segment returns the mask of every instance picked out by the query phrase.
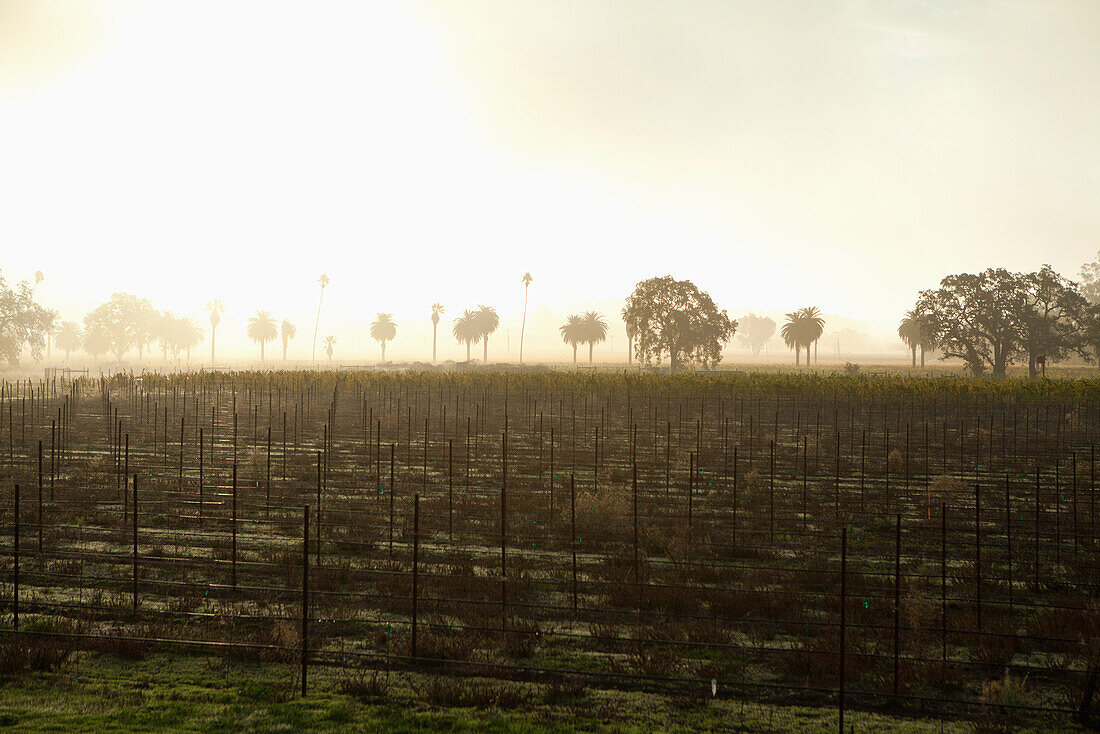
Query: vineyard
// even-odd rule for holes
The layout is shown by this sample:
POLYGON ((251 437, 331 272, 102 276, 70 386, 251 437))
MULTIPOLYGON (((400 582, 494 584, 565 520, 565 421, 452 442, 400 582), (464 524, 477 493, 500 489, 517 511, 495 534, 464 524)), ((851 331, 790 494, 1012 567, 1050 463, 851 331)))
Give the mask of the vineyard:
POLYGON ((308 697, 318 671, 340 671, 368 682, 374 671, 424 673, 437 689, 448 681, 523 681, 551 687, 565 697, 589 688, 660 692, 698 703, 725 698, 829 708, 841 720, 850 711, 889 711, 906 717, 969 721, 996 729, 1020 721, 1064 727, 1093 718, 1100 634, 1095 445, 1100 426, 1100 384, 1093 381, 980 381, 940 378, 736 374, 697 376, 467 372, 315 372, 154 374, 7 382, 0 397, 3 672, 74 653, 138 658, 155 650, 277 665, 290 689, 308 697))

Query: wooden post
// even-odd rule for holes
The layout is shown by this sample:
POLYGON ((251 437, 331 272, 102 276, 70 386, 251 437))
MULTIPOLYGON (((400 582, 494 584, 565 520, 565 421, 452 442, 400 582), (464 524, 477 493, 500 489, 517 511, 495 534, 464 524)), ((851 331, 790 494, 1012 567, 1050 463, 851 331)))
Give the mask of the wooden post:
POLYGON ((133 517, 132 536, 132 579, 133 611, 136 616, 138 609, 138 514, 139 509, 138 496, 138 484, 136 473, 133 477, 133 496, 132 500, 133 508, 132 519, 133 517))
POLYGON ((807 508, 808 461, 808 437, 803 436, 802 474, 801 500, 802 510, 801 508, 803 530, 805 530, 807 525, 807 518, 806 514, 807 508))
POLYGON ((1077 557, 1079 549, 1078 522, 1077 476, 1077 464, 1076 451, 1072 455, 1072 501, 1073 523, 1073 535, 1074 557, 1077 557))
POLYGON ((307 694, 308 633, 309 586, 308 582, 309 572, 308 562, 309 552, 309 505, 304 505, 303 524, 302 572, 301 625, 301 693, 304 698, 307 694))
POLYGON ((502 630, 506 629, 507 605, 508 605, 507 592, 506 540, 507 530, 506 500, 507 492, 507 430, 502 435, 502 455, 501 459, 502 477, 500 500, 500 538, 501 560, 501 614, 502 630))
POLYGON ((551 425, 549 444, 549 472, 550 476, 549 491, 549 519, 553 521, 554 505, 554 487, 555 477, 554 473, 555 469, 554 453, 555 439, 555 429, 551 425))
POLYGON ((774 539, 775 512, 774 501, 775 457, 775 441, 771 439, 770 444, 769 495, 769 543, 774 544, 774 539))
POLYGON ((896 515, 895 550, 894 618, 893 661, 893 694, 896 698, 899 693, 900 643, 900 599, 901 577, 901 512, 896 515))
POLYGON ((575 504, 575 478, 573 474, 570 475, 570 540, 572 560, 572 608, 575 613, 577 610, 577 554, 576 550, 577 542, 576 527, 575 504))
POLYGON ((941 503, 941 646, 942 662, 946 665, 947 657, 946 626, 946 612, 947 606, 946 585, 947 569, 946 536, 947 523, 946 502, 941 503))
POLYGON ((453 461, 453 439, 448 439, 448 527, 449 541, 453 542, 453 492, 454 488, 453 461))
MULTIPOLYGON (((321 545, 322 541, 321 532, 322 515, 323 459, 322 454, 319 450, 316 455, 317 461, 317 509, 316 526, 316 558, 315 563, 319 568, 321 564, 321 545)), ((327 434, 327 424, 326 426, 326 436, 327 434)))
POLYGON ((836 436, 835 451, 834 477, 835 513, 838 523, 840 519, 841 499, 839 484, 840 464, 840 442, 841 436, 838 430, 835 435, 836 436))
POLYGON ((846 573, 847 555, 846 551, 847 539, 847 526, 842 528, 840 590, 840 630, 839 653, 839 678, 838 697, 839 731, 843 734, 844 730, 845 698, 845 671, 846 609, 846 573))
POLYGON ((1008 597, 1009 608, 1011 613, 1013 609, 1013 600, 1014 590, 1012 544, 1012 525, 1011 508, 1010 485, 1008 474, 1006 472, 1005 479, 1005 510, 1007 557, 1007 575, 1008 597))
MULTIPOLYGON (((637 470, 636 455, 634 455, 632 467, 632 500, 633 522, 633 578, 636 585, 639 581, 639 573, 638 562, 639 558, 638 537, 639 524, 638 511, 638 493, 637 470)), ((637 589, 634 594, 638 594, 637 589)))
POLYGON ((1034 515, 1034 561, 1033 565, 1034 581, 1034 586, 1037 591, 1039 587, 1040 559, 1040 548, 1039 550, 1040 539, 1040 471, 1037 466, 1035 473, 1035 492, 1034 515))
POLYGON ((37 463, 38 471, 38 510, 37 514, 38 536, 38 552, 41 553, 43 544, 43 444, 41 440, 38 441, 37 463))
POLYGON ((732 486, 732 550, 735 555, 737 551, 737 538, 738 520, 737 511, 738 489, 738 451, 739 447, 735 446, 733 451, 732 486))
POLYGON ((269 513, 270 509, 271 479, 271 426, 268 424, 267 431, 266 473, 265 485, 266 489, 265 500, 265 516, 269 513))
POLYGON ((14 562, 13 565, 13 629, 18 630, 19 626, 19 550, 20 526, 19 510, 20 508, 20 488, 19 484, 14 484, 14 491, 13 547, 14 562))
POLYGON ((412 575, 412 608, 411 631, 411 657, 417 658, 418 593, 418 581, 419 569, 418 564, 419 542, 419 494, 414 494, 413 542, 412 575))
POLYGON ((394 528, 394 494, 395 482, 394 478, 395 466, 395 444, 390 444, 390 461, 389 502, 389 554, 392 559, 393 552, 394 528))
POLYGON ((593 465, 593 493, 596 494, 598 490, 599 449, 599 426, 594 427, 594 442, 593 465))
POLYGON ((979 633, 982 629, 982 575, 981 552, 981 514, 980 487, 976 484, 974 489, 975 493, 975 554, 976 578, 976 606, 977 626, 979 633))
POLYGON ((237 588, 237 483, 237 476, 238 468, 235 461, 232 468, 231 507, 231 586, 234 592, 237 588))
POLYGON ((695 461, 695 453, 689 451, 689 478, 687 492, 688 493, 687 512, 688 548, 688 552, 691 553, 691 545, 693 518, 693 504, 695 461))
POLYGON ((865 482, 866 443, 866 428, 861 431, 861 448, 860 471, 860 500, 859 509, 861 516, 864 510, 865 482))
POLYGON ((202 427, 199 428, 199 475, 198 498, 199 502, 198 513, 199 525, 202 526, 203 522, 204 484, 204 431, 202 427))

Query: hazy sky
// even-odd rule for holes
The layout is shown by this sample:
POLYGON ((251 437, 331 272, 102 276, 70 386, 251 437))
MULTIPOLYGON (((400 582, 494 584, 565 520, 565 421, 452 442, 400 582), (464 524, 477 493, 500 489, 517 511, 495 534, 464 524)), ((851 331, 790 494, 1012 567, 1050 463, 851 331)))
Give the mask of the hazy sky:
POLYGON ((948 273, 996 265, 1029 270, 1047 262, 1071 277, 1100 247, 1100 2, 767 1, 539 0, 384 2, 193 0, 142 2, 0 0, 0 265, 9 281, 45 270, 41 299, 72 319, 119 289, 150 297, 157 306, 197 316, 212 295, 227 301, 236 331, 247 314, 263 307, 311 332, 318 273, 332 276, 322 333, 341 333, 380 311, 393 311, 399 324, 427 323, 430 303, 441 300, 453 312, 480 303, 494 304, 508 320, 522 308, 521 273, 532 271, 531 307, 567 308, 624 297, 641 278, 666 273, 694 280, 726 308, 790 309, 813 303, 831 312, 893 325, 918 292, 948 273))

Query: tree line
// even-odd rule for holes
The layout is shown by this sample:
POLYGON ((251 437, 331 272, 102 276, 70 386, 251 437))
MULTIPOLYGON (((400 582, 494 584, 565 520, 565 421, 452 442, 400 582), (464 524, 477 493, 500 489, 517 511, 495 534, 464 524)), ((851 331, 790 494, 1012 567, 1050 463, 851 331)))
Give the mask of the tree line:
MULTIPOLYGON (((944 276, 937 288, 921 291, 913 308, 907 312, 897 328, 897 335, 911 351, 913 365, 925 365, 925 353, 935 350, 942 359, 961 359, 973 376, 1005 377, 1009 366, 1025 361, 1031 378, 1043 373, 1047 364, 1077 358, 1100 361, 1100 251, 1096 261, 1083 266, 1080 282, 1069 280, 1045 265, 1036 272, 1015 273, 1002 268, 944 276)), ((784 345, 795 353, 796 366, 813 362, 826 324, 820 309, 811 305, 788 313, 780 329, 773 319, 750 314, 734 321, 691 281, 662 276, 638 282, 621 312, 628 340, 628 361, 649 365, 668 363, 671 372, 687 364, 709 369, 721 361, 721 351, 734 335, 757 355, 778 329, 784 345)), ((87 314, 82 321, 58 321, 58 313, 35 302, 35 291, 45 276, 38 270, 33 281, 8 285, 0 272, 0 361, 14 365, 25 347, 37 360, 54 345, 67 356, 80 349, 94 357, 110 354, 120 362, 128 352, 136 351, 140 359, 157 344, 164 359, 188 355, 205 340, 205 331, 194 319, 154 308, 148 299, 120 292, 87 314)), ((452 321, 451 335, 466 348, 466 361, 471 362, 473 345, 483 345, 482 361, 488 362, 490 337, 499 329, 500 318, 493 306, 466 309, 452 321)), ((580 346, 588 346, 588 361, 592 364, 594 347, 607 339, 609 326, 603 313, 589 311, 570 315, 558 329, 562 341, 571 348, 575 365, 580 346)), ((261 361, 266 360, 266 345, 281 339, 283 360, 298 329, 289 319, 277 320, 269 310, 258 310, 248 321, 244 334, 259 347, 261 361)), ((387 345, 398 336, 393 314, 379 312, 370 325, 370 336, 379 343, 384 363, 387 345)), ((227 308, 217 297, 209 302, 211 364, 216 362, 216 331, 227 308)), ((431 305, 432 361, 436 361, 438 326, 446 310, 441 303, 431 305)), ((324 291, 332 280, 322 274, 311 354, 315 357, 324 291)), ((524 303, 520 340, 521 362, 531 273, 523 273, 524 303)), ((333 357, 337 338, 328 334, 321 343, 330 362, 333 357)))

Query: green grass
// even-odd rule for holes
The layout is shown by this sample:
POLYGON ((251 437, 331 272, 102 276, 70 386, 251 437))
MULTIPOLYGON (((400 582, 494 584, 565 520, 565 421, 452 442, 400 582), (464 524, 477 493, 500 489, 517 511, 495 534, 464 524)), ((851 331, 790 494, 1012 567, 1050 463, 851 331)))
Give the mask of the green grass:
MULTIPOLYGON (((0 681, 0 726, 7 731, 48 732, 96 731, 263 732, 331 731, 402 732, 567 732, 738 731, 830 732, 836 729, 835 709, 764 705, 723 698, 673 699, 659 695, 587 689, 548 704, 545 685, 507 684, 523 692, 523 701, 512 708, 477 706, 459 708, 434 706, 426 702, 429 676, 394 674, 383 699, 358 700, 339 692, 341 672, 317 670, 311 674, 310 696, 299 698, 290 667, 234 665, 227 668, 221 659, 158 655, 137 662, 84 654, 57 673, 28 674, 0 681)), ((968 732, 971 728, 965 723, 909 720, 853 711, 848 718, 855 732, 968 732)), ((481 680, 485 686, 502 685, 481 680)))

